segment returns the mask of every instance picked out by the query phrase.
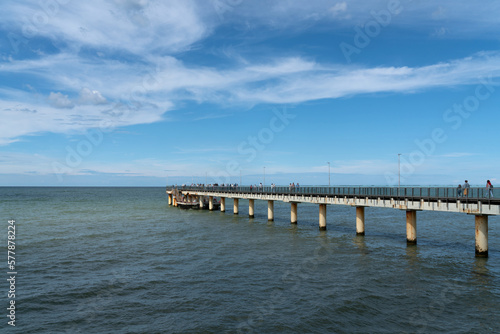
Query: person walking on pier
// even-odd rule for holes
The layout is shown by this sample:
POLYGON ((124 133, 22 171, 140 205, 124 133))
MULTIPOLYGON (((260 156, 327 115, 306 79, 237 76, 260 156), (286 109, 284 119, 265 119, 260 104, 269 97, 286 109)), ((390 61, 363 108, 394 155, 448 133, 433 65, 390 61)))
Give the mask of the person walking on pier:
POLYGON ((462 195, 462 188, 461 184, 458 184, 457 191, 457 197, 461 197, 462 195))
POLYGON ((467 179, 466 181, 465 179, 465 182, 463 186, 463 196, 466 197, 468 196, 468 194, 470 186, 467 179))
POLYGON ((489 198, 493 197, 493 186, 490 181, 491 180, 487 180, 486 187, 486 188, 488 195, 489 198))

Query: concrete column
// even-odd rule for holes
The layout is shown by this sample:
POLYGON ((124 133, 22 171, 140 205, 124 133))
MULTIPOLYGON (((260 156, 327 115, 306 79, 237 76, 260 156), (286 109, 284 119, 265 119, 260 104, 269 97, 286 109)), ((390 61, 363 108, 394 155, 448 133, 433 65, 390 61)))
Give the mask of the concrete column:
POLYGON ((254 218, 254 199, 249 199, 249 218, 254 218))
POLYGON ((177 200, 174 196, 173 201, 173 206, 177 207, 177 200))
POLYGON ((292 202, 291 205, 291 224, 297 224, 297 204, 296 202, 292 202))
POLYGON ((223 197, 221 197, 220 204, 221 204, 220 206, 220 210, 221 212, 225 212, 225 198, 223 197))
POLYGON ((365 208, 363 207, 356 207, 356 234, 359 235, 365 235, 365 223, 364 214, 365 208))
POLYGON ((213 206, 213 196, 209 196, 209 210, 212 211, 213 211, 214 207, 213 206))
POLYGON ((417 242, 417 212, 412 210, 408 210, 407 212, 406 210, 406 216, 407 238, 407 244, 410 245, 415 245, 417 242))
POLYGON ((488 257, 488 216, 484 215, 475 215, 475 253, 476 257, 488 257))
POLYGON ((198 201, 199 199, 199 206, 201 210, 203 207, 203 202, 204 198, 203 196, 199 196, 198 201))
POLYGON ((234 198, 233 206, 233 210, 234 214, 238 214, 239 213, 239 209, 238 207, 239 203, 239 199, 238 198, 234 198))
POLYGON ((268 221, 274 221, 274 201, 270 200, 268 200, 268 221))
POLYGON ((319 207, 319 229, 322 230, 326 230, 326 204, 320 204, 319 207))
POLYGON ((168 205, 172 205, 173 203, 173 199, 172 201, 173 197, 172 199, 173 195, 172 194, 168 194, 168 205))

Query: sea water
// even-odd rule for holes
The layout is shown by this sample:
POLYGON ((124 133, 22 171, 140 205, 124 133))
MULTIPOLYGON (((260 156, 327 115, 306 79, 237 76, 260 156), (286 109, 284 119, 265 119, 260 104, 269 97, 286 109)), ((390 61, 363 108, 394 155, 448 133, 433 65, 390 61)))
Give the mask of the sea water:
POLYGON ((226 200, 226 213, 180 209, 168 206, 164 188, 3 188, 0 192, 4 261, 0 267, 3 311, 0 332, 37 333, 487 333, 498 332, 500 320, 500 237, 497 217, 489 217, 489 258, 475 258, 474 253, 474 216, 434 212, 417 212, 417 246, 406 246, 405 212, 391 209, 365 208, 366 236, 355 236, 355 208, 331 205, 327 207, 327 231, 318 231, 318 205, 298 204, 298 225, 290 225, 290 205, 275 201, 275 222, 267 222, 267 202, 255 201, 255 219, 248 218, 248 201, 240 200, 239 215, 233 215, 231 199, 226 200), (9 290, 7 259, 8 220, 15 220, 16 232, 15 328, 8 324, 9 290))

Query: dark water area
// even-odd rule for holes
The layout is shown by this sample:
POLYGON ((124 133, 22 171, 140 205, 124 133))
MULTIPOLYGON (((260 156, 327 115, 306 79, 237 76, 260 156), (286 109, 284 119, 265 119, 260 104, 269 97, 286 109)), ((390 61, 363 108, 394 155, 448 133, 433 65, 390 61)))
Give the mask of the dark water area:
POLYGON ((476 258, 474 254, 474 216, 434 212, 418 212, 417 223, 418 246, 407 247, 405 211, 367 208, 365 212, 366 233, 364 237, 355 235, 355 208, 327 205, 327 231, 318 231, 318 205, 298 204, 298 225, 290 225, 290 204, 275 202, 275 222, 267 222, 267 202, 255 200, 255 219, 248 218, 248 201, 240 200, 239 215, 233 215, 231 199, 226 201, 226 213, 180 209, 168 206, 165 188, 0 188, 0 209, 3 229, 2 248, 7 258, 7 228, 9 219, 16 220, 16 328, 7 325, 8 289, 7 261, 2 267, 2 320, 0 332, 35 333, 497 333, 500 322, 500 236, 497 217, 489 217, 489 258, 476 258))

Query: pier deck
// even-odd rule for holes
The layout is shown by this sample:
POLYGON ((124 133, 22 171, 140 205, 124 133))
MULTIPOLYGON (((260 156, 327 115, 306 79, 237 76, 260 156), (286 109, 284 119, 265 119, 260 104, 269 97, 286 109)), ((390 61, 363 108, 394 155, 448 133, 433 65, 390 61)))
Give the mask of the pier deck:
POLYGON ((365 208, 373 207, 406 210, 407 240, 409 245, 416 244, 417 211, 436 211, 454 213, 463 213, 475 216, 476 232, 476 256, 488 256, 488 216, 495 216, 500 215, 500 197, 496 188, 490 192, 484 188, 468 188, 467 192, 459 191, 455 188, 441 187, 354 187, 350 186, 338 187, 258 187, 240 186, 236 187, 226 186, 184 186, 182 187, 167 187, 167 193, 169 197, 169 204, 174 204, 173 193, 179 193, 189 197, 201 198, 208 196, 211 200, 215 197, 221 197, 221 211, 225 211, 225 198, 232 198, 234 202, 234 214, 238 213, 238 205, 239 199, 249 199, 249 216, 254 217, 254 200, 261 200, 268 201, 268 220, 272 221, 274 217, 274 201, 280 201, 291 204, 291 223, 297 223, 297 203, 310 203, 319 205, 319 229, 326 229, 326 205, 345 205, 356 207, 356 233, 364 236, 364 212, 365 208))

